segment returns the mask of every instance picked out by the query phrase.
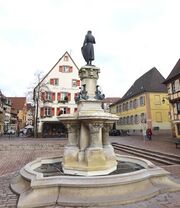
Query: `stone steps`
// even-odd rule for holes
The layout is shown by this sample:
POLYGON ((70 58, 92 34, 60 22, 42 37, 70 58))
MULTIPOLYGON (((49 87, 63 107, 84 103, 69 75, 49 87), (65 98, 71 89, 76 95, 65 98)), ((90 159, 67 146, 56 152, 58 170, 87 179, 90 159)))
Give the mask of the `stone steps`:
POLYGON ((112 143, 113 147, 114 145, 115 150, 118 150, 141 157, 158 162, 163 164, 168 165, 180 164, 180 157, 177 155, 169 154, 155 151, 151 150, 144 149, 127 145, 124 145, 116 143, 112 143))

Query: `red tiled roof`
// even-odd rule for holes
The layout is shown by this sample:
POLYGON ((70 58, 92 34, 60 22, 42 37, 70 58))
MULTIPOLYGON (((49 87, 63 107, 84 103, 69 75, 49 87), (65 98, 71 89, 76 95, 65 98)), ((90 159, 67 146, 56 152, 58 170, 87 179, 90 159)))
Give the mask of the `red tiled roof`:
POLYGON ((24 107, 26 103, 26 97, 7 97, 11 100, 12 108, 13 108, 17 110, 22 110, 24 107))

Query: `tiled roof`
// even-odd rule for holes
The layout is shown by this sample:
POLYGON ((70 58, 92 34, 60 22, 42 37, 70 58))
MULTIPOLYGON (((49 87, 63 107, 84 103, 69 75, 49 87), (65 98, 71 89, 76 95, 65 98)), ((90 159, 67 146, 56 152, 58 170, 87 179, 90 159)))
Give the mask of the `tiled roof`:
POLYGON ((170 81, 174 79, 179 76, 180 76, 180 58, 172 70, 169 75, 163 83, 166 84, 170 82, 172 82, 170 81))
POLYGON ((104 99, 103 102, 104 103, 112 103, 116 102, 121 98, 119 97, 108 97, 104 99))
POLYGON ((122 101, 126 100, 139 94, 146 92, 167 92, 167 90, 166 86, 162 84, 165 79, 158 70, 155 67, 153 68, 144 74, 134 82, 134 83, 130 88, 124 95, 121 100, 122 101))
POLYGON ((24 107, 26 103, 26 97, 8 97, 8 99, 10 99, 12 104, 12 108, 16 109, 17 110, 22 110, 24 107))

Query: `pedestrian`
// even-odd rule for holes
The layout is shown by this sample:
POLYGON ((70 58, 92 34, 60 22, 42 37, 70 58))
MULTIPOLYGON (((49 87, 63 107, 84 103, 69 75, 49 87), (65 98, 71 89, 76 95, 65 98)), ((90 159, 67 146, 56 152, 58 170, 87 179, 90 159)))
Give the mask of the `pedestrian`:
POLYGON ((148 128, 146 131, 147 138, 150 140, 152 139, 152 132, 151 128, 148 128))

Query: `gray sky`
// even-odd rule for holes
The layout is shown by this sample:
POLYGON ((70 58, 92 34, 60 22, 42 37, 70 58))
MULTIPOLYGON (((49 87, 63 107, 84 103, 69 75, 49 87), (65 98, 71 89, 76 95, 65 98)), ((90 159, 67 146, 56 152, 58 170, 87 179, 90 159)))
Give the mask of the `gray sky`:
POLYGON ((95 61, 92 63, 101 68, 100 78, 98 82, 106 96, 122 97, 136 79, 155 66, 165 78, 166 78, 180 57, 180 43, 179 39, 180 35, 180 29, 179 25, 180 17, 180 0, 72 0, 0 0, 0 88, 6 96, 24 96, 28 87, 35 81, 34 73, 38 71, 42 71, 46 74, 67 50, 79 67, 86 65, 80 50, 87 30, 91 30, 96 39, 95 52, 95 61))

